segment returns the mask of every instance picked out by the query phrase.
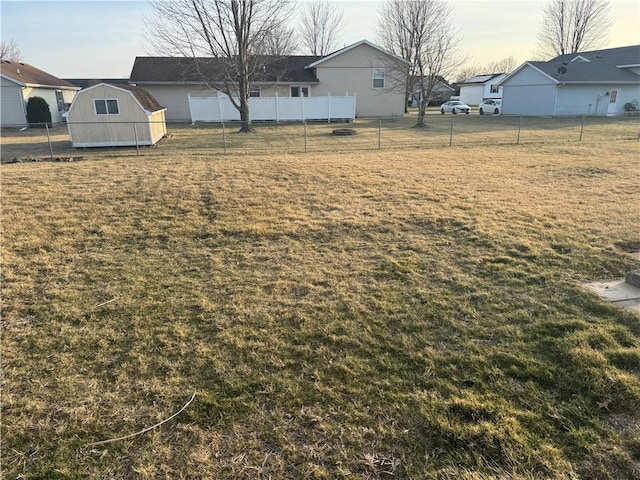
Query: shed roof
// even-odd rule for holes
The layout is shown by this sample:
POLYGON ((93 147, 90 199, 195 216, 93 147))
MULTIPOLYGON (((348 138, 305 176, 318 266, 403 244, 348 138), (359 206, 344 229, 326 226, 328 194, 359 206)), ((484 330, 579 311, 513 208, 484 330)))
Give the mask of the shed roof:
POLYGON ((21 62, 16 62, 2 59, 0 62, 0 73, 5 77, 23 86, 39 86, 53 88, 80 89, 69 82, 56 77, 29 64, 21 62))
POLYGON ((70 82, 74 85, 83 89, 96 85, 100 83, 115 84, 125 84, 129 83, 129 78, 115 78, 103 79, 81 78, 67 78, 63 80, 70 82))
MULTIPOLYGON (((111 84, 103 82, 84 89, 77 94, 76 98, 81 95, 84 95, 100 86, 104 86, 127 91, 135 98, 141 107, 149 113, 158 111, 164 109, 150 93, 144 89, 133 85, 117 83, 118 84, 111 84)), ((71 108, 73 109, 73 104, 71 108)))
MULTIPOLYGON (((130 76, 130 82, 138 83, 203 83, 203 77, 206 82, 221 83, 228 77, 227 73, 232 65, 229 59, 201 57, 197 58, 179 57, 136 57, 130 76)), ((314 56, 293 56, 263 56, 258 58, 254 69, 261 74, 254 76, 257 83, 263 82, 268 83, 277 82, 300 83, 320 83, 313 70, 304 68, 322 57, 314 56)))
POLYGON ((111 85, 111 86, 129 91, 136 98, 140 104, 146 111, 151 112, 159 111, 165 108, 159 104, 155 98, 151 93, 144 89, 139 87, 127 84, 118 84, 116 85, 111 85))

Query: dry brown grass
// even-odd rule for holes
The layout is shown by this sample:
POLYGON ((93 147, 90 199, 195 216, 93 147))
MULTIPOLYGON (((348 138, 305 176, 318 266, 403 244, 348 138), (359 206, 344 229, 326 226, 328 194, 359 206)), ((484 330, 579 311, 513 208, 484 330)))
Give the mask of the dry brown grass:
POLYGON ((615 277, 638 265, 625 251, 638 243, 637 188, 640 183, 637 139, 620 134, 607 141, 564 144, 435 147, 384 152, 223 155, 216 149, 188 149, 191 127, 136 157, 134 151, 92 153, 79 163, 30 163, 2 166, 3 372, 2 470, 8 478, 379 478, 391 467, 398 478, 631 478, 638 473, 638 412, 640 408, 640 328, 636 317, 579 289, 582 280, 615 277), (139 437, 91 449, 84 444, 134 432, 170 416, 195 392, 197 400, 175 420, 139 437))

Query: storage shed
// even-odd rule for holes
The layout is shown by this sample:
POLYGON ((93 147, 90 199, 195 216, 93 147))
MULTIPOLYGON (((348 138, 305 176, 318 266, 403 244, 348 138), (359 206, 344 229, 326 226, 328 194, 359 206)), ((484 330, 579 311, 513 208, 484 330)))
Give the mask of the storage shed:
POLYGON ((100 83, 78 92, 66 115, 69 134, 73 147, 151 146, 156 144, 166 133, 165 110, 150 93, 140 87, 124 84, 113 85, 106 83, 100 83))

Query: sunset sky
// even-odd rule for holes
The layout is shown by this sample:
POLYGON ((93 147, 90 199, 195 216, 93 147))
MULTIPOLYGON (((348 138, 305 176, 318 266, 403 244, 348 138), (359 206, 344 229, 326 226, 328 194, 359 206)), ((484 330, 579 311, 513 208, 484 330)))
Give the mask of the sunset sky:
MULTIPOLYGON (((150 12, 149 2, 137 1, 1 1, 1 35, 3 41, 15 40, 23 55, 24 61, 61 78, 128 78, 135 56, 148 54, 144 47, 144 16, 150 12)), ((455 24, 463 36, 460 52, 471 63, 481 65, 513 55, 518 64, 533 58, 536 48, 536 35, 540 25, 544 1, 535 0, 450 0, 454 8, 455 24)), ((343 6, 347 27, 339 39, 339 47, 365 39, 375 42, 375 28, 381 1, 358 1, 336 2, 336 7, 343 6)), ((613 24, 609 40, 602 48, 640 44, 640 3, 636 0, 611 0, 611 13, 613 24)))

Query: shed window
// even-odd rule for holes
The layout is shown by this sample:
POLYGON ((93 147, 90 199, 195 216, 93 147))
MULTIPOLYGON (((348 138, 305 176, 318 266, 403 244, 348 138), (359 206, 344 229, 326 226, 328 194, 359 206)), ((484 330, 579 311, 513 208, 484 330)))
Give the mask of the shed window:
POLYGON ((374 68, 373 71, 373 88, 384 88, 385 86, 385 71, 384 69, 374 68))
POLYGON ((94 100, 96 115, 118 115, 119 111, 118 100, 116 99, 96 99, 94 100))
POLYGON ((249 92, 249 97, 259 97, 261 96, 260 87, 256 86, 251 86, 249 92))

